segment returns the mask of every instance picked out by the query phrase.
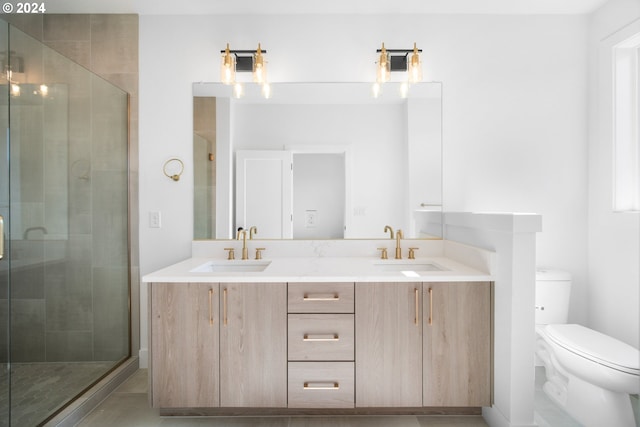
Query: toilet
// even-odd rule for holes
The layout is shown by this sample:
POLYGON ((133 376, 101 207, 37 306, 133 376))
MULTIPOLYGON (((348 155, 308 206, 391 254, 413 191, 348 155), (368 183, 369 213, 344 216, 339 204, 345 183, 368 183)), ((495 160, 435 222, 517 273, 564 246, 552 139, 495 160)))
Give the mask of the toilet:
POLYGON ((551 270, 537 270, 536 275, 535 318, 536 326, 536 363, 545 366, 546 380, 542 388, 548 396, 574 418, 586 427, 614 426, 619 427, 635 427, 636 425, 629 394, 640 394, 640 352, 636 348, 606 335, 577 324, 567 324, 570 292, 571 288, 571 276, 566 272, 551 270))

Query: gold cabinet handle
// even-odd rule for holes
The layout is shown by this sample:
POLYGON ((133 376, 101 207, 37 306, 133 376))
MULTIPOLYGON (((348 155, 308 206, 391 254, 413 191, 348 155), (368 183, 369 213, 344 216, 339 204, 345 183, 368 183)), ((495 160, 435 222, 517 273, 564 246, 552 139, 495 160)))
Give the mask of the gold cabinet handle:
POLYGON ((226 287, 223 291, 223 321, 224 325, 227 325, 228 321, 227 320, 227 291, 226 287))
POLYGON ((433 321, 432 317, 433 309, 433 289, 431 288, 430 287, 428 291, 429 295, 429 311, 428 324, 431 325, 432 325, 433 321))
POLYGON ((339 299, 339 295, 337 294, 317 294, 316 296, 312 296, 305 294, 303 297, 303 301, 338 301, 339 299))
POLYGON ((209 321, 210 325, 213 325, 214 324, 213 313, 213 289, 209 289, 209 321))
POLYGON ((339 390, 339 383, 337 382, 305 382, 304 385, 304 389, 307 390, 339 390))
POLYGON ((320 342, 335 341, 339 341, 339 335, 337 334, 304 334, 303 339, 303 341, 310 342, 320 342))
POLYGON ((415 325, 419 325, 419 291, 416 287, 414 290, 415 308, 415 314, 414 323, 415 325))
POLYGON ((4 259, 4 220, 2 215, 0 215, 0 259, 4 259))

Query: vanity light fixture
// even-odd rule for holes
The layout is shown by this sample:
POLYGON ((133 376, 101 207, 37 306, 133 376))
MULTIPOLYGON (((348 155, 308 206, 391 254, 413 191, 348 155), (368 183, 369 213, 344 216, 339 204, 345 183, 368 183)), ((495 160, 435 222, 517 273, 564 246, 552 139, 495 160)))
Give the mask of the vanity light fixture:
POLYGON ((262 85, 262 93, 267 99, 270 95, 271 91, 267 81, 267 62, 263 56, 268 52, 262 49, 259 42, 257 50, 231 50, 227 42, 226 49, 221 51, 221 80, 223 84, 234 85, 234 96, 237 98, 241 97, 243 92, 242 85, 236 78, 236 73, 251 72, 253 82, 262 85))
POLYGON ((376 65, 376 82, 373 89, 375 98, 380 94, 380 84, 387 82, 391 79, 391 73, 396 72, 402 72, 406 73, 406 78, 401 88, 401 96, 406 97, 409 83, 416 83, 422 81, 422 66, 420 58, 420 54, 422 50, 417 48, 417 43, 414 43, 413 49, 386 49, 383 42, 382 47, 376 51, 379 55, 376 65))

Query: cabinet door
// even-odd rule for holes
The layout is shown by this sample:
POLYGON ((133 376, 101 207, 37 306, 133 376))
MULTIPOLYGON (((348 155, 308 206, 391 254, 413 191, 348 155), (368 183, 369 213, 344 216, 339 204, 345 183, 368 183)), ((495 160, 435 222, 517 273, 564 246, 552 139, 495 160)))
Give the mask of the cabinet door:
POLYGON ((152 401, 154 407, 170 408, 181 407, 219 407, 219 397, 218 378, 219 372, 218 341, 219 337, 218 284, 194 283, 153 283, 151 287, 151 359, 152 401))
POLYGON ((357 283, 355 316, 356 320, 356 407, 418 407, 422 405, 422 345, 420 307, 422 284, 412 283, 357 283))
POLYGON ((423 358, 424 380, 424 406, 490 406, 491 365, 491 306, 490 283, 484 282, 457 282, 455 283, 424 283, 424 343, 423 358))
POLYGON ((222 316, 220 343, 220 381, 221 407, 287 407, 287 300, 286 283, 221 283, 222 302, 221 306, 222 316))

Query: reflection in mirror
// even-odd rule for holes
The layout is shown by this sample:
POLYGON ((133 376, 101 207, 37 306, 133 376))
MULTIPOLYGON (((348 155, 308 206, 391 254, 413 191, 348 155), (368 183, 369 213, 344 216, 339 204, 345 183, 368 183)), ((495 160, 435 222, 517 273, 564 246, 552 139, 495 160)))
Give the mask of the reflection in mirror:
POLYGON ((384 225, 403 230, 406 238, 441 238, 440 212, 442 203, 441 83, 423 83, 412 85, 406 98, 399 96, 399 84, 385 83, 382 95, 374 99, 369 83, 281 83, 272 85, 272 98, 263 99, 258 88, 247 87, 244 98, 233 99, 230 86, 214 83, 194 83, 194 239, 234 239, 237 227, 257 227, 256 238, 332 239, 341 238, 385 238, 384 225))

